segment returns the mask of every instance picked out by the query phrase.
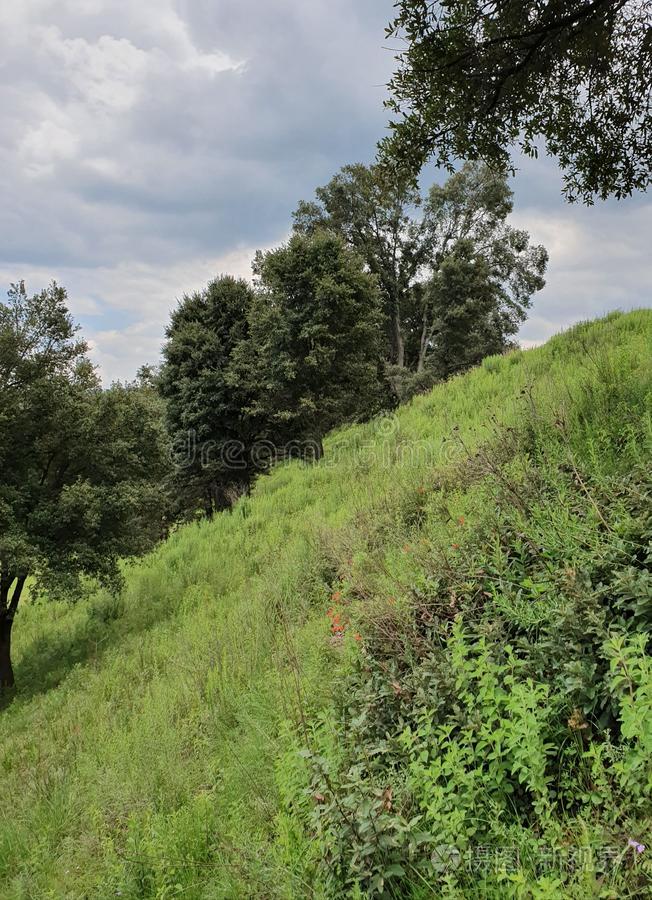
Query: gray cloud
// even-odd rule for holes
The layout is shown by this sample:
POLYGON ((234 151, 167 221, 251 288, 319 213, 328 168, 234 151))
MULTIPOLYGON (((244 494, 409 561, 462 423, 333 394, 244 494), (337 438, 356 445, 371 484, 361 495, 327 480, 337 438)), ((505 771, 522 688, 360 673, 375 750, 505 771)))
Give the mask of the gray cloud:
MULTIPOLYGON (((5 282, 24 276, 34 290, 54 277, 69 288, 71 308, 81 321, 106 379, 132 376, 140 362, 156 360, 167 316, 176 299, 222 270, 246 275, 254 248, 279 242, 288 232, 291 210, 344 163, 371 159, 386 122, 382 102, 394 59, 384 45, 384 26, 392 11, 392 0, 277 0, 192 0, 23 0, 0 8, 0 101, 3 110, 0 137, 1 238, 0 274, 5 282)), ((552 162, 526 163, 516 181, 518 222, 552 250, 549 283, 537 300, 523 339, 536 341, 574 320, 619 305, 650 304, 642 289, 651 275, 645 243, 652 215, 644 200, 592 210, 568 209, 560 199, 560 177, 552 162)))

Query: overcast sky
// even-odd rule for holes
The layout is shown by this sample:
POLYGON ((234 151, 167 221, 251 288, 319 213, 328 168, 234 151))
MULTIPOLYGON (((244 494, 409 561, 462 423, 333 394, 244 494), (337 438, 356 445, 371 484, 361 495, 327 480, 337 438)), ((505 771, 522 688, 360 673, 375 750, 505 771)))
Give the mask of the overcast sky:
MULTIPOLYGON (((3 288, 23 277, 32 293, 54 278, 68 289, 71 310, 82 325, 104 379, 131 378, 143 362, 156 362, 169 312, 179 297, 222 272, 248 276, 253 251, 285 240, 297 200, 308 197, 346 162, 371 161, 387 120, 382 103, 394 61, 383 32, 392 11, 392 0, 69 0, 1 0, 0 5, 0 188, 0 279, 3 288)), ((529 322, 522 330, 523 343, 539 341, 572 322, 616 308, 650 307, 652 196, 584 208, 563 203, 560 176, 552 160, 525 163, 513 183, 516 205, 514 221, 547 246, 551 256, 547 287, 537 295, 529 322)))

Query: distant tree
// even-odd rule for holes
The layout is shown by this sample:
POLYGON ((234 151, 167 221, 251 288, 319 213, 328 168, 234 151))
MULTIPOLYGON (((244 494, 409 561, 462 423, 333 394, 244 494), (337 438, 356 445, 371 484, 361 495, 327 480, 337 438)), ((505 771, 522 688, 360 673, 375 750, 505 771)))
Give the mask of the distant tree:
POLYGON ((205 289, 184 297, 172 314, 163 351, 164 362, 158 378, 159 389, 166 403, 168 428, 177 463, 172 485, 180 514, 191 516, 201 509, 209 518, 215 511, 227 508, 235 497, 247 489, 255 469, 250 456, 251 435, 243 414, 247 396, 232 370, 233 353, 238 345, 247 339, 249 331, 248 313, 253 300, 253 290, 246 281, 223 276, 210 282, 205 289))
POLYGON ((398 53, 398 68, 389 84, 391 99, 386 103, 397 118, 390 124, 394 133, 382 143, 383 154, 402 173, 416 174, 431 156, 437 164, 450 167, 457 159, 483 160, 495 169, 506 170, 510 164, 510 146, 517 144, 527 155, 537 155, 537 139, 543 138, 548 152, 557 156, 565 177, 565 193, 570 200, 580 198, 590 203, 594 197, 624 196, 650 185, 652 166, 652 2, 648 0, 524 0, 517 2, 397 0, 397 13, 387 32, 406 41, 408 47, 398 53))
MULTIPOLYGON (((534 293, 543 287, 548 253, 540 246, 530 246, 528 233, 509 226, 506 221, 513 208, 511 191, 504 177, 477 163, 468 163, 441 185, 434 184, 425 199, 404 183, 394 183, 380 167, 347 166, 317 193, 317 202, 301 203, 295 214, 295 230, 306 235, 325 230, 338 234, 364 258, 368 270, 378 275, 386 310, 391 326, 385 351, 391 380, 399 397, 406 396, 399 384, 413 373, 420 375, 427 369, 435 346, 441 347, 441 318, 440 291, 434 289, 438 271, 452 253, 459 257, 461 242, 473 244, 474 256, 487 262, 482 268, 491 283, 487 291, 497 304, 495 322, 504 324, 506 338, 524 318, 534 293)), ((467 347, 459 360, 477 357, 476 348, 467 347)), ((473 343, 475 330, 468 331, 467 342, 473 343)))
POLYGON ((418 192, 406 181, 389 176, 378 166, 346 165, 327 185, 316 189, 316 202, 301 202, 294 215, 294 228, 297 233, 314 234, 316 230, 326 229, 340 235, 364 260, 370 272, 376 275, 383 299, 388 331, 390 362, 400 367, 405 364, 404 332, 402 318, 405 299, 422 261, 422 247, 418 224, 413 215, 413 208, 421 202, 418 192))
MULTIPOLYGON (((459 354, 457 369, 478 361, 487 353, 497 352, 498 345, 504 346, 525 319, 534 294, 543 288, 548 255, 543 246, 530 246, 528 233, 506 224, 513 207, 512 193, 504 178, 493 173, 484 165, 468 162, 442 185, 433 185, 424 204, 423 239, 431 280, 429 288, 420 290, 419 322, 410 335, 416 372, 423 372, 434 349, 441 353, 443 339, 442 326, 442 311, 447 301, 444 286, 454 270, 458 270, 462 259, 469 260, 475 269, 474 292, 479 291, 479 277, 488 279, 484 296, 493 298, 494 309, 487 311, 499 332, 495 350, 476 342, 479 332, 471 326, 466 332, 466 347, 456 341, 459 354), (446 278, 442 270, 450 260, 451 265, 446 268, 446 278)), ((457 292, 450 302, 458 305, 460 296, 457 292)))
POLYGON ((444 379, 480 362, 486 356, 501 352, 509 347, 509 338, 516 333, 520 317, 505 303, 502 286, 495 277, 486 258, 478 252, 472 241, 465 239, 459 241, 447 256, 425 289, 432 312, 432 350, 428 366, 438 379, 444 379))
POLYGON ((27 578, 33 579, 32 590, 47 589, 51 596, 75 596, 81 574, 94 576, 112 588, 120 583, 118 560, 147 550, 160 535, 161 490, 159 484, 166 465, 164 436, 159 417, 153 416, 139 389, 117 385, 103 392, 66 307, 66 290, 54 284, 30 298, 22 282, 10 289, 7 302, 0 307, 0 689, 11 687, 14 681, 10 652, 13 621, 27 578))
POLYGON ((382 304, 375 276, 365 272, 362 258, 346 247, 340 237, 321 230, 311 236, 296 234, 284 247, 257 255, 254 267, 258 287, 250 315, 250 337, 239 346, 237 372, 252 396, 247 415, 257 433, 279 446, 296 441, 313 448, 313 456, 322 456, 322 438, 329 430, 345 422, 366 419, 378 411, 382 403, 384 387, 381 374, 382 334, 382 304))

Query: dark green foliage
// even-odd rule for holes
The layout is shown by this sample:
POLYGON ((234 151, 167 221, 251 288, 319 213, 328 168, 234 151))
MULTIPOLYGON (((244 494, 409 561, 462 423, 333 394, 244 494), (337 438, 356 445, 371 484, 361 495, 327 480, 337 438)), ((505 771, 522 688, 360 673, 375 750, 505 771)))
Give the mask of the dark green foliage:
POLYGON ((112 587, 119 582, 118 559, 148 550, 161 534, 162 493, 158 484, 165 470, 166 450, 160 413, 140 386, 115 386, 102 391, 66 307, 66 292, 55 284, 31 298, 22 283, 10 290, 7 304, 0 304, 0 389, 3 403, 0 418, 0 634, 0 682, 11 686, 13 678, 9 656, 11 626, 26 578, 35 578, 33 591, 46 586, 53 595, 74 596, 82 574, 94 575, 112 587))
POLYGON ((380 409, 383 393, 381 373, 381 339, 382 309, 376 279, 363 271, 363 261, 334 234, 319 232, 311 236, 295 235, 286 246, 257 256, 254 269, 259 285, 250 314, 250 339, 239 346, 235 378, 245 384, 252 399, 246 412, 252 425, 277 448, 291 451, 290 442, 298 441, 310 455, 321 456, 321 441, 327 431, 344 423, 368 418, 380 409))
POLYGON ((428 296, 427 301, 437 325, 431 367, 439 377, 446 378, 480 362, 484 357, 502 352, 507 348, 507 337, 515 333, 521 316, 513 315, 513 310, 501 304, 500 285, 493 280, 490 266, 484 257, 477 253, 469 239, 459 242, 442 263, 438 271, 427 287, 428 296))
POLYGON ((424 248, 417 224, 411 216, 412 210, 421 203, 419 193, 407 182, 387 175, 377 167, 356 164, 345 166, 328 184, 315 190, 318 202, 301 202, 294 215, 295 229, 298 233, 311 234, 320 229, 330 230, 339 235, 361 255, 369 269, 376 276, 383 295, 387 326, 388 347, 387 355, 390 362, 402 367, 405 361, 404 332, 402 325, 403 305, 419 267, 424 261, 424 248))
POLYGON ((503 351, 525 317, 534 293, 543 287, 547 255, 544 247, 530 246, 528 233, 509 226, 506 220, 512 209, 512 193, 504 179, 481 165, 467 164, 443 185, 433 185, 424 201, 407 182, 392 180, 381 167, 348 166, 316 192, 319 203, 301 203, 295 214, 295 230, 304 234, 326 229, 339 235, 364 258, 369 271, 377 275, 384 300, 388 328, 385 357, 390 367, 388 375, 398 399, 404 399, 420 387, 426 387, 436 379, 466 368, 488 354, 503 351), (477 265, 472 278, 472 297, 461 293, 471 265, 477 265), (462 259, 466 260, 467 276, 461 276, 462 259))
POLYGON ((510 167, 509 148, 516 143, 527 155, 537 156, 537 140, 543 138, 547 152, 556 156, 564 173, 567 198, 622 197, 649 185, 652 160, 650 93, 652 82, 652 4, 647 0, 531 0, 516 3, 445 0, 431 4, 420 0, 401 0, 387 34, 404 39, 408 48, 399 50, 397 70, 390 82, 389 109, 398 117, 392 124, 395 133, 383 142, 384 152, 401 171, 418 172, 429 156, 445 167, 460 159, 482 160, 500 170, 510 167))
POLYGON ((226 275, 211 281, 204 290, 184 297, 172 315, 163 350, 164 361, 158 381, 161 394, 166 401, 168 429, 177 459, 172 488, 181 514, 193 516, 200 508, 210 516, 214 510, 228 507, 234 498, 247 489, 254 471, 250 457, 251 434, 243 415, 246 396, 232 368, 234 350, 248 339, 250 308, 253 302, 253 290, 247 282, 226 275))

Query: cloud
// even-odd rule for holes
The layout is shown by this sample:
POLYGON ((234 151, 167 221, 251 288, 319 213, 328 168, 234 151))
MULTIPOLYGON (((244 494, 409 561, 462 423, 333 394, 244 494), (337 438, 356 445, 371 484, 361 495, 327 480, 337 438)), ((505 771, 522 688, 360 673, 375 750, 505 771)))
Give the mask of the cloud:
MULTIPOLYGON (((251 280, 251 262, 256 248, 239 247, 220 257, 193 258, 167 265, 152 265, 136 262, 125 262, 105 267, 38 267, 27 269, 22 273, 29 291, 34 291, 53 279, 67 288, 71 313, 83 325, 83 333, 88 339, 91 357, 100 370, 105 383, 132 378, 143 364, 157 364, 170 311, 185 294, 200 289, 215 276, 224 273, 251 280)), ((16 279, 15 274, 0 264, 0 282, 8 284, 16 279)))
MULTIPOLYGON (((371 160, 386 123, 385 84, 393 68, 393 52, 384 49, 384 26, 393 14, 393 0, 276 0, 222 0, 218 3, 182 3, 166 0, 22 0, 0 4, 0 191, 0 274, 6 283, 24 277, 33 291, 55 278, 68 288, 71 307, 82 323, 106 379, 132 377, 140 363, 156 361, 169 311, 178 297, 222 271, 246 274, 255 248, 271 246, 286 237, 293 208, 346 162, 371 160)), ((524 161, 516 183, 518 222, 551 249, 548 286, 539 294, 522 339, 536 342, 570 321, 619 305, 649 304, 640 287, 651 279, 643 237, 650 224, 650 208, 640 201, 577 212, 561 203, 561 179, 552 161, 524 161)))
POLYGON ((535 242, 544 244, 550 253, 546 287, 535 297, 530 317, 520 331, 522 343, 545 340, 556 332, 580 320, 589 319, 615 309, 627 310, 652 305, 649 286, 652 282, 652 258, 649 253, 649 236, 652 231, 652 203, 640 198, 634 201, 608 204, 598 207, 561 206, 551 210, 544 206, 519 209, 513 217, 515 224, 528 230, 535 242))

